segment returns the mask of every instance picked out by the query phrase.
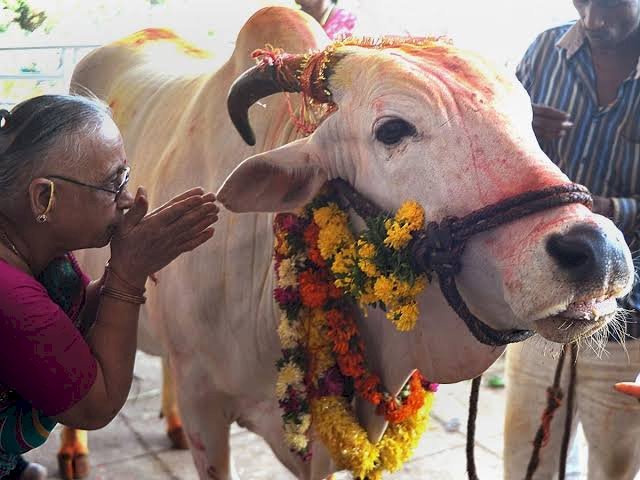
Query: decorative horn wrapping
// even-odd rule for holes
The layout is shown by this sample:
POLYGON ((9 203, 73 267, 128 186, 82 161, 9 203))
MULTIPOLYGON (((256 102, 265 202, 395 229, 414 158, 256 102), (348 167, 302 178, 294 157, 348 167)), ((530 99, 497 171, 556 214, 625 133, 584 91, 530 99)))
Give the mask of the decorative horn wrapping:
POLYGON ((265 55, 263 50, 258 52, 265 56, 261 62, 248 70, 235 80, 230 89, 227 100, 228 111, 233 123, 245 142, 251 146, 255 145, 255 136, 249 122, 248 113, 250 107, 259 100, 270 95, 281 92, 300 92, 301 88, 297 73, 305 59, 304 55, 275 54, 265 55))

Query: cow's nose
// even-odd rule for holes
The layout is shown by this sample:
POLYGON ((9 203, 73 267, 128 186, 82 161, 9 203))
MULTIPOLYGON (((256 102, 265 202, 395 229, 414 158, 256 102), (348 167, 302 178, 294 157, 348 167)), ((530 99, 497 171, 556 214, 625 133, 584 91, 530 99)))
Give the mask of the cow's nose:
POLYGON ((596 283, 604 282, 611 274, 613 270, 625 270, 624 254, 619 243, 608 238, 606 234, 601 228, 591 225, 579 225, 562 234, 554 234, 549 237, 546 247, 547 251, 559 267, 569 275, 571 280, 578 282, 588 281, 596 283))

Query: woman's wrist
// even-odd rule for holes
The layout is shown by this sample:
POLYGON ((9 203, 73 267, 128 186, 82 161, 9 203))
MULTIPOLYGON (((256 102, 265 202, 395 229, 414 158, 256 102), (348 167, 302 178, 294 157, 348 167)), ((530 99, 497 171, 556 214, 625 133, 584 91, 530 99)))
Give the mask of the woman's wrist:
POLYGON ((105 280, 110 277, 118 284, 135 294, 142 295, 146 290, 145 284, 146 286, 147 275, 133 275, 125 273, 119 267, 114 265, 111 259, 110 259, 105 266, 105 280))

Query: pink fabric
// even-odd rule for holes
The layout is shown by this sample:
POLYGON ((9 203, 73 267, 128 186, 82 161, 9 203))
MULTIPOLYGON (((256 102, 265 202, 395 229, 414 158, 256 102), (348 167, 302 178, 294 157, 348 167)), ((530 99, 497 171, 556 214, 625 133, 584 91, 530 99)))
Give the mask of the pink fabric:
POLYGON ((334 7, 331 12, 328 19, 323 26, 324 29, 330 39, 335 39, 342 35, 346 36, 351 35, 356 26, 357 20, 356 16, 352 13, 346 10, 334 7))
POLYGON ((74 325, 84 300, 84 291, 89 279, 82 273, 83 289, 78 299, 79 307, 73 309, 72 318, 68 317, 60 307, 52 301, 44 287, 32 277, 0 259, 0 384, 14 391, 46 415, 53 416, 67 410, 85 396, 95 381, 97 370, 96 362, 88 346, 74 325))

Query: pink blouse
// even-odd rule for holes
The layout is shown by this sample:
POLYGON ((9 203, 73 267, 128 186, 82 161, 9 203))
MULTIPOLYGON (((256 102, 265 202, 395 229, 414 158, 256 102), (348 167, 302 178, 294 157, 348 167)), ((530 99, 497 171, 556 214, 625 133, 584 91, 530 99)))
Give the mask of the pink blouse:
POLYGON ((354 14, 346 10, 334 7, 328 17, 323 26, 323 27, 329 38, 333 40, 342 35, 350 35, 355 28, 357 20, 354 14))
POLYGON ((72 319, 50 298, 45 288, 37 280, 0 259, 0 385, 12 390, 46 415, 54 416, 68 409, 85 396, 95 381, 98 366, 88 346, 74 324, 80 312, 89 278, 77 269, 82 279, 82 292, 72 310, 72 319))

